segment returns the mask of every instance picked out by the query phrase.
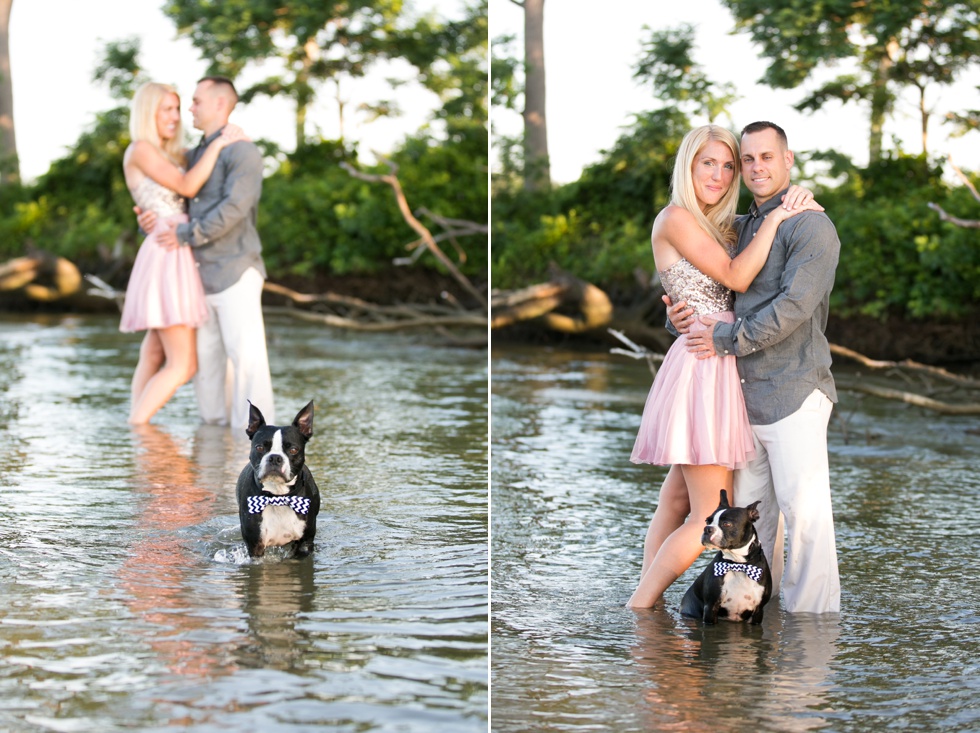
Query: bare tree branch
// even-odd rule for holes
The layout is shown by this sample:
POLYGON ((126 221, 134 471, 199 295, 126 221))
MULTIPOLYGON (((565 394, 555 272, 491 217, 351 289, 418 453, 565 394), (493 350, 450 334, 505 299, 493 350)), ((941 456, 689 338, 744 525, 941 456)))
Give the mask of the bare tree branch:
POLYGON ((485 311, 488 306, 485 297, 476 289, 470 281, 440 249, 431 232, 415 217, 410 208, 397 176, 398 168, 396 164, 383 156, 376 154, 378 158, 389 168, 390 173, 386 175, 379 175, 367 174, 359 171, 347 162, 340 163, 341 167, 354 177, 364 181, 386 183, 393 189, 399 208, 406 222, 421 238, 430 252, 448 269, 450 273, 482 306, 485 311))

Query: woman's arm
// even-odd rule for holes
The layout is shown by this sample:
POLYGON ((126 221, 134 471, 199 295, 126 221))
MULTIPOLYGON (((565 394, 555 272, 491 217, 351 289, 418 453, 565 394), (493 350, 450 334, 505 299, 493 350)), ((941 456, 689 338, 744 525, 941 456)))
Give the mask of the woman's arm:
POLYGON ((211 143, 192 168, 183 172, 150 143, 145 141, 136 141, 131 147, 125 163, 136 168, 156 182, 185 197, 195 196, 213 172, 220 153, 225 147, 235 142, 248 139, 237 125, 227 125, 220 136, 211 143))
POLYGON ((781 206, 769 213, 752 241, 737 257, 730 258, 725 250, 699 226, 692 214, 679 207, 672 207, 664 222, 663 236, 676 251, 703 273, 736 292, 744 292, 765 264, 779 225, 784 221, 803 211, 810 210, 824 211, 822 206, 810 201, 789 210, 781 206))

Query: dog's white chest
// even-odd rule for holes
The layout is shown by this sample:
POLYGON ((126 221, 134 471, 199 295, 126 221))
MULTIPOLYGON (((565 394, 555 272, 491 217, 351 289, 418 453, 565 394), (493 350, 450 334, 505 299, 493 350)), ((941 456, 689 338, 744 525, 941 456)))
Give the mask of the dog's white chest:
POLYGON ((260 539, 261 544, 265 546, 282 546, 301 538, 305 528, 305 522, 301 520, 292 508, 281 506, 266 506, 262 512, 262 517, 260 539))
POLYGON ((740 572, 730 572, 725 578, 721 591, 720 607, 727 610, 728 616, 719 615, 719 618, 726 618, 732 621, 741 621, 743 613, 747 612, 750 614, 761 605, 764 589, 762 585, 740 572))

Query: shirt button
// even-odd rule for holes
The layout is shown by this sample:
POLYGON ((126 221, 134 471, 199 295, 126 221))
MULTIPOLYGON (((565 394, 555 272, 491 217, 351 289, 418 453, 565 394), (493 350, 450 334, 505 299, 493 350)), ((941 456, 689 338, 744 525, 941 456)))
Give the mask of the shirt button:
POLYGON ((744 381, 746 380, 742 379, 739 381, 743 384, 746 382, 744 381))
POLYGON ((724 350, 724 352, 726 355, 730 352, 727 350, 728 349, 724 350))

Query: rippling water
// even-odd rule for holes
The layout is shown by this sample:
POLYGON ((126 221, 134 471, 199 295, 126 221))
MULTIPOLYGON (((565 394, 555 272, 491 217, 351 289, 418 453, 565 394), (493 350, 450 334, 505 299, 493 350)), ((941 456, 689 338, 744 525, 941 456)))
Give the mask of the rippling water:
POLYGON ((494 731, 862 731, 889 729, 920 731, 980 731, 980 578, 976 569, 974 511, 978 490, 979 420, 966 417, 946 417, 844 391, 830 429, 831 470, 842 585, 842 615, 783 614, 777 603, 769 604, 761 629, 727 623, 707 628, 676 613, 682 593, 707 561, 707 553, 666 593, 666 606, 635 613, 623 607, 638 580, 644 534, 655 504, 664 469, 630 464, 629 455, 651 379, 645 365, 611 355, 536 349, 498 348, 492 355, 492 727, 494 731))
POLYGON ((233 487, 249 453, 245 432, 197 425, 193 390, 186 385, 147 429, 126 426, 128 386, 139 342, 116 331, 116 318, 6 318, 0 319, 0 582, 0 731, 310 731, 484 731, 487 726, 487 354, 427 345, 417 335, 358 336, 275 319, 267 324, 279 422, 288 422, 309 399, 316 399, 315 435, 306 453, 323 498, 313 559, 294 561, 276 553, 249 563, 239 531, 233 487))

